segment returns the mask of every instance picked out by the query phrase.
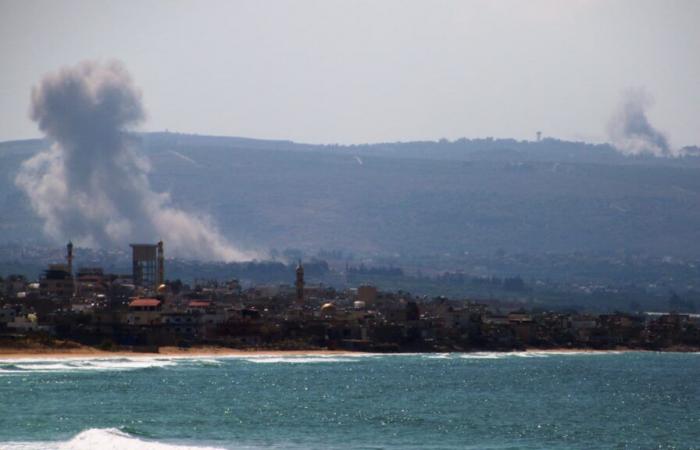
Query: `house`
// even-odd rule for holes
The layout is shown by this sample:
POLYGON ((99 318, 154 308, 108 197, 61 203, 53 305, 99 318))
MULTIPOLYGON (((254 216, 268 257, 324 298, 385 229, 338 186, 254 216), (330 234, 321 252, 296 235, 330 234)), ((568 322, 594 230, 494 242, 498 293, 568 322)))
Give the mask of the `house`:
POLYGON ((162 304, 161 300, 153 298, 133 298, 128 306, 127 323, 131 325, 151 325, 160 324, 162 304))
POLYGON ((42 296, 48 298, 53 298, 68 299, 73 296, 75 287, 73 277, 68 266, 64 264, 51 264, 42 277, 40 281, 40 291, 42 296))

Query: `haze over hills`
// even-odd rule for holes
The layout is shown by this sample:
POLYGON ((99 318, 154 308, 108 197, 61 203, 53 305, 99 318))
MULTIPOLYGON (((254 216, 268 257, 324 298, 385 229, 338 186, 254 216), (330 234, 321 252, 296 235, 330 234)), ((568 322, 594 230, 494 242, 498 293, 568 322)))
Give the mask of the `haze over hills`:
MULTIPOLYGON (((539 142, 492 139, 374 144, 355 146, 298 144, 293 142, 161 133, 138 134, 137 151, 151 162, 150 181, 155 192, 169 192, 175 206, 210 216, 223 235, 240 247, 266 254, 272 249, 296 248, 311 252, 323 249, 348 251, 360 255, 407 255, 491 253, 501 250, 516 253, 606 253, 625 252, 697 258, 700 229, 700 157, 667 158, 622 155, 610 146, 545 139, 539 142)), ((14 181, 21 163, 49 145, 45 140, 0 142, 0 242, 41 242, 43 225, 14 181)), ((697 148, 688 148, 686 153, 697 153, 697 148)))

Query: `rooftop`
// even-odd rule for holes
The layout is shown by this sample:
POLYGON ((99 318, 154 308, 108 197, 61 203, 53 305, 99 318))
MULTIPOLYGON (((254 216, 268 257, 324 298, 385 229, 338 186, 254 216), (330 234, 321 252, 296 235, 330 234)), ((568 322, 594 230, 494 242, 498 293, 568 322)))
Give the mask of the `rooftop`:
POLYGON ((129 303, 129 307, 156 307, 160 305, 161 301, 157 299, 149 298, 136 298, 129 303))

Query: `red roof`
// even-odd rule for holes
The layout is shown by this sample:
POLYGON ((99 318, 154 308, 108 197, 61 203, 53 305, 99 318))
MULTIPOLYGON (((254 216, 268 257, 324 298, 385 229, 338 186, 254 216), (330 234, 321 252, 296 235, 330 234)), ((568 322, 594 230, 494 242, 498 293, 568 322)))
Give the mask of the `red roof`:
POLYGON ((129 307, 157 307, 161 304, 161 300, 150 298, 136 298, 129 303, 129 307))
POLYGON ((192 301, 187 305, 191 308, 208 308, 211 304, 211 302, 203 301, 192 301))

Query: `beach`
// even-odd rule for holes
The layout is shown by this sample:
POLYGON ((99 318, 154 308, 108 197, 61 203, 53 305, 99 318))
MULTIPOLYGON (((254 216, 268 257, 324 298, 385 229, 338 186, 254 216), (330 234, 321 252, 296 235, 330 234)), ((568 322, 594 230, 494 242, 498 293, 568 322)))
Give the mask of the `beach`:
MULTIPOLYGON (((237 349, 218 346, 197 346, 189 347, 163 346, 146 351, 122 349, 112 351, 86 346, 77 345, 69 347, 59 347, 37 346, 11 348, 13 347, 0 348, 0 359, 58 359, 62 358, 81 359, 127 357, 154 357, 158 356, 192 358, 264 356, 292 357, 297 356, 334 356, 372 354, 371 352, 362 352, 349 350, 313 349, 295 349, 291 350, 250 348, 246 349, 237 349)), ((431 354, 435 355, 446 354, 520 353, 549 353, 553 354, 570 353, 645 352, 649 350, 620 347, 611 349, 567 348, 532 348, 521 350, 517 349, 497 351, 485 349, 481 350, 442 352, 417 352, 421 354, 431 354)), ((690 349, 671 349, 667 351, 686 352, 690 349)), ((417 354, 412 352, 400 352, 399 354, 417 354)))
POLYGON ((339 355, 356 353, 348 350, 325 350, 321 349, 301 350, 236 349, 213 346, 203 346, 184 348, 171 346, 159 347, 157 351, 149 352, 125 350, 108 351, 86 346, 81 346, 74 348, 49 348, 45 347, 27 348, 0 348, 0 359, 11 359, 76 358, 87 358, 134 357, 142 356, 146 357, 161 356, 199 357, 230 356, 291 356, 314 355, 339 355))

